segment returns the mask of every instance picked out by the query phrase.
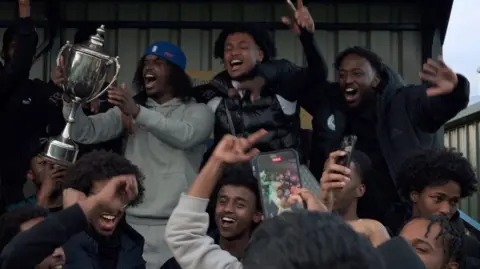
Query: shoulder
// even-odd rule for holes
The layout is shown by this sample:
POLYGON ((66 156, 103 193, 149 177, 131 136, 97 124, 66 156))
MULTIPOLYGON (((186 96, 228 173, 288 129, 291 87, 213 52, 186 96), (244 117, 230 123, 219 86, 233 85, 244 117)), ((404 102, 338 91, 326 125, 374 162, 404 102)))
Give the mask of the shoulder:
POLYGON ((186 104, 186 111, 197 116, 213 116, 213 114, 212 110, 208 105, 203 103, 198 103, 193 101, 191 102, 186 104))

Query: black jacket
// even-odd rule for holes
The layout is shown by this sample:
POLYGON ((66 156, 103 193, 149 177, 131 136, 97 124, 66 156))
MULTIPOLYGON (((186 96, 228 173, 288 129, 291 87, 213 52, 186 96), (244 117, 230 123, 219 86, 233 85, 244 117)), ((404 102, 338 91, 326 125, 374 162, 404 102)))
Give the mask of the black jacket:
POLYGON ((54 250, 67 242, 70 238, 79 233, 88 227, 88 221, 79 205, 74 206, 51 215, 41 222, 30 229, 18 234, 3 250, 0 256, 0 269, 30 269, 34 268, 46 258, 52 254, 54 250))
MULTIPOLYGON (((228 95, 228 89, 233 88, 231 80, 226 71, 218 74, 209 84, 198 86, 195 92, 197 101, 207 103, 215 98, 222 99, 215 110, 216 120, 214 130, 214 145, 226 134, 234 134, 238 136, 246 136, 262 128, 268 131, 266 137, 255 146, 262 152, 291 148, 296 149, 300 154, 302 160, 302 153, 300 149, 300 139, 299 134, 300 130, 299 107, 297 106, 296 113, 287 116, 283 111, 277 95, 291 102, 297 102, 301 93, 296 87, 285 87, 280 80, 270 79, 269 74, 264 74, 264 68, 257 67, 266 65, 268 70, 271 65, 277 70, 294 68, 296 72, 300 73, 307 77, 313 77, 317 74, 326 70, 323 59, 319 56, 308 59, 308 68, 301 68, 286 60, 273 60, 265 62, 259 65, 253 70, 252 75, 265 77, 267 83, 262 91, 260 99, 252 103, 247 95, 243 97, 238 96, 231 99, 228 95)), ((304 31, 300 36, 300 40, 305 50, 318 52, 313 35, 304 31)), ((208 151, 206 157, 210 156, 208 151)))
POLYGON ((2 157, 0 157, 0 177, 2 188, 1 203, 0 207, 23 200, 23 186, 29 166, 31 146, 41 138, 58 134, 64 125, 60 89, 52 83, 46 83, 41 80, 29 80, 29 73, 36 48, 36 34, 30 18, 20 20, 15 37, 16 45, 14 54, 11 60, 7 62, 0 74, 0 122, 2 122, 3 130, 0 134, 0 139, 2 143, 2 157))

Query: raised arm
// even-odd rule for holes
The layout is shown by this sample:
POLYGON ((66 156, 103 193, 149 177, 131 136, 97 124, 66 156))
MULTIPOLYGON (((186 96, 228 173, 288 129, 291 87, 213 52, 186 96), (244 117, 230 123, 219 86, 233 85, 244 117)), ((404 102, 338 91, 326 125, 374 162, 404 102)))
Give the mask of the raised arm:
POLYGON ((407 95, 408 100, 407 104, 407 108, 410 112, 411 117, 414 118, 419 128, 432 132, 436 131, 448 121, 457 115, 458 112, 467 107, 469 101, 470 87, 469 81, 463 76, 455 73, 444 63, 440 56, 437 63, 430 59, 424 66, 421 74, 421 78, 430 83, 431 87, 423 85, 408 87, 402 91, 407 95))
MULTIPOLYGON (((118 107, 114 107, 103 113, 96 114, 88 117, 84 114, 83 109, 80 107, 76 113, 75 122, 71 127, 71 132, 70 134, 73 140, 85 144, 92 144, 107 141, 118 137, 121 135, 124 128, 121 119, 121 112, 118 107)), ((64 102, 63 111, 64 118, 67 119, 69 114, 72 109, 72 103, 64 102)))
MULTIPOLYGON (((23 0, 19 0, 19 19, 13 30, 13 34, 15 42, 15 48, 11 59, 8 59, 8 55, 3 55, 7 60, 3 69, 0 73, 0 100, 4 100, 8 98, 16 88, 18 83, 29 78, 29 75, 36 49, 37 38, 33 22, 30 16, 30 1, 23 0)), ((4 51, 3 53, 8 53, 8 51, 4 51)))
POLYGON ((135 122, 140 125, 143 125, 146 129, 160 140, 175 148, 186 149, 196 146, 206 141, 212 132, 214 123, 214 115, 211 109, 206 104, 189 104, 184 115, 181 119, 173 119, 165 117, 163 114, 140 106, 138 113, 135 118, 135 122))

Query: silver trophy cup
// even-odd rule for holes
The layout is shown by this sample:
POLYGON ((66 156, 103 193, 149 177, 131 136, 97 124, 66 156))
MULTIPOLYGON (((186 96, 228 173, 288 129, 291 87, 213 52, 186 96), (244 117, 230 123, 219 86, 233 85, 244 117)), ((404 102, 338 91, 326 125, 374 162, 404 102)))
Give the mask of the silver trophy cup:
POLYGON ((72 109, 69 114, 65 128, 60 136, 50 139, 44 150, 43 155, 55 163, 68 166, 76 161, 78 153, 78 146, 70 137, 70 132, 72 124, 74 124, 76 112, 81 108, 82 104, 87 103, 99 97, 116 81, 120 68, 118 57, 111 57, 103 52, 105 28, 102 24, 97 30, 97 34, 91 36, 88 44, 71 44, 67 41, 65 45, 61 48, 57 58, 57 65, 61 67, 63 63, 65 80, 63 86, 64 94, 66 98, 72 101, 72 109), (109 72, 111 68, 115 68, 115 73, 108 86, 104 87, 109 72))

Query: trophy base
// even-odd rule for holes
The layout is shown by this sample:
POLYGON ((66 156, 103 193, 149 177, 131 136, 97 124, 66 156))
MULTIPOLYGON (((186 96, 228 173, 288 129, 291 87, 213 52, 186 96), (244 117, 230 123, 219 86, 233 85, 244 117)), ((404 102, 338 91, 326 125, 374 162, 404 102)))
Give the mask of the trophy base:
POLYGON ((58 137, 53 139, 50 139, 42 155, 53 162, 63 166, 68 166, 73 164, 76 160, 79 152, 78 147, 73 141, 69 139, 65 139, 62 137, 58 137))

